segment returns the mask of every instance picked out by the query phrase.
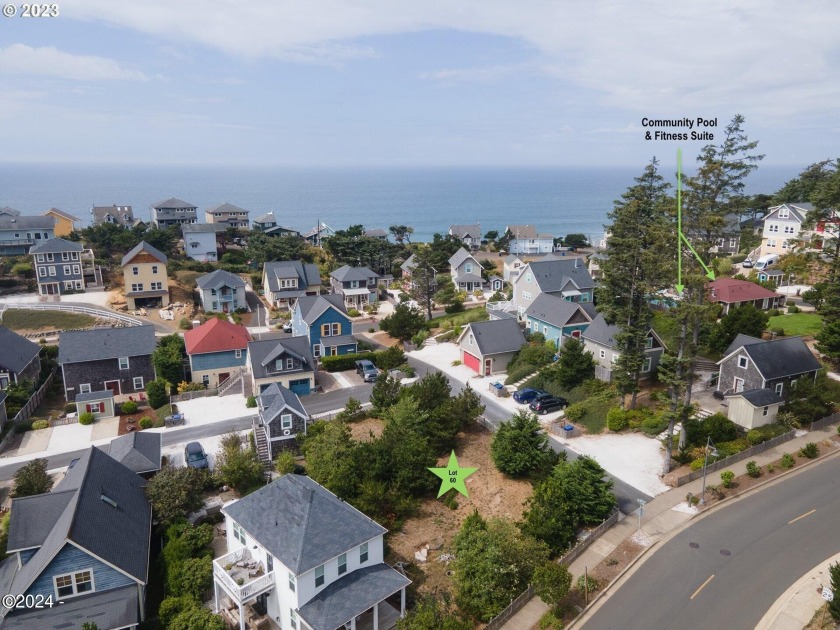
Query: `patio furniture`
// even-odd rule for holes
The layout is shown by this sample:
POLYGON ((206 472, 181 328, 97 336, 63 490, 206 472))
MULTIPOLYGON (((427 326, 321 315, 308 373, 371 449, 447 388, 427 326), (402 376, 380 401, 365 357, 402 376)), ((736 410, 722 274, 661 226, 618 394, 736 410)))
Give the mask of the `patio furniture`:
POLYGON ((164 418, 166 428, 167 427, 175 426, 183 424, 185 419, 184 414, 179 412, 175 414, 169 415, 164 418))

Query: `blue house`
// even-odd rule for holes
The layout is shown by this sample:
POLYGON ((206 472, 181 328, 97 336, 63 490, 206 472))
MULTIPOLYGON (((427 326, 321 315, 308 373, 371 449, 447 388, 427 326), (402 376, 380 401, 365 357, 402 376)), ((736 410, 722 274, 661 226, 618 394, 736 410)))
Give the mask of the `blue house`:
POLYGON ((345 307, 343 296, 339 294, 308 296, 300 297, 295 304, 292 317, 292 331, 295 336, 308 336, 311 350, 314 357, 341 355, 357 352, 357 341, 352 335, 352 324, 345 307))
POLYGON ((236 378, 244 372, 247 361, 247 351, 251 337, 246 328, 217 318, 212 318, 203 324, 186 332, 184 336, 186 352, 190 363, 192 382, 203 384, 207 387, 214 388, 223 384, 231 378, 236 378))
POLYGON ((134 627, 145 619, 145 593, 148 577, 151 519, 151 506, 144 493, 145 481, 134 472, 99 449, 91 447, 69 470, 51 492, 13 500, 8 533, 8 556, 0 566, 0 590, 3 594, 50 597, 53 607, 9 609, 4 598, 0 616, 0 630, 79 628, 86 622, 94 622, 101 630, 134 627))
POLYGON ((579 338, 589 325, 594 317, 594 306, 591 302, 585 303, 573 302, 561 297, 545 293, 540 293, 525 311, 526 328, 533 333, 539 332, 543 334, 547 340, 553 341, 557 348, 561 347, 564 338, 571 337, 579 338))

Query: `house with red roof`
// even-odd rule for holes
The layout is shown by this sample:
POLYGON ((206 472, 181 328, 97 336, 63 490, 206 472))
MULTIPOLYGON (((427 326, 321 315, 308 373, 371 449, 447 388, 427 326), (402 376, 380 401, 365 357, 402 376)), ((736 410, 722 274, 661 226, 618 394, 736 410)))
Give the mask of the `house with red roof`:
POLYGON ((747 305, 751 305, 760 310, 765 310, 784 307, 786 296, 771 291, 753 282, 731 278, 720 278, 708 283, 707 287, 710 300, 723 305, 723 314, 729 313, 730 309, 747 305))
POLYGON ((186 332, 184 336, 187 355, 189 359, 192 377, 192 382, 204 384, 207 388, 214 388, 242 372, 246 365, 248 344, 252 339, 246 328, 218 318, 212 318, 201 325, 186 332))

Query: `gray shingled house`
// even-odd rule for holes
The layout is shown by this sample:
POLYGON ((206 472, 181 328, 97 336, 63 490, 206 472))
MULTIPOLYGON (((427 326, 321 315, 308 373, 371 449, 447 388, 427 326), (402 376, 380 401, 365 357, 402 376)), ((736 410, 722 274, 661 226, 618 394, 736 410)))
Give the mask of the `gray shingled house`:
POLYGON ((175 198, 171 198, 154 205, 152 209, 152 221, 156 228, 164 228, 197 222, 197 207, 191 203, 175 198))
POLYGON ((40 346, 21 336, 4 326, 0 326, 0 364, 0 390, 4 390, 11 384, 15 384, 25 380, 30 380, 37 384, 40 371, 40 346))
POLYGON ((539 294, 547 293, 574 302, 584 303, 593 301, 593 293, 595 286, 584 261, 579 258, 561 258, 544 260, 531 262, 521 268, 519 273, 511 280, 513 287, 512 305, 516 310, 520 318, 524 318, 525 312, 539 294))
POLYGON ((461 360, 463 364, 481 375, 491 375, 505 371, 510 361, 526 342, 524 334, 518 322, 514 319, 500 319, 494 320, 468 323, 457 340, 461 351, 461 360))
POLYGON ((471 293, 475 290, 480 290, 484 283, 482 275, 483 268, 477 259, 464 248, 461 248, 453 254, 448 261, 450 268, 450 274, 453 282, 458 290, 462 290, 471 293))
POLYGON ((342 295, 345 305, 349 308, 360 310, 367 305, 378 301, 377 284, 381 276, 367 267, 352 267, 347 264, 330 273, 331 293, 342 295))
POLYGON ((390 630, 405 613, 405 589, 411 582, 405 575, 384 563, 383 537, 387 530, 306 476, 289 474, 221 509, 226 521, 228 553, 213 561, 215 608, 234 627, 244 630, 246 617, 256 617, 253 621, 257 626, 265 620, 271 620, 271 627, 294 628, 300 630, 335 630, 348 627, 390 630))
POLYGON ((277 455, 284 450, 298 451, 296 438, 298 434, 306 435, 309 417, 296 393, 276 383, 272 383, 260 393, 258 398, 259 422, 255 427, 255 435, 258 446, 263 441, 268 447, 262 455, 268 455, 267 463, 273 462, 277 455))
POLYGON ((71 465, 63 479, 49 493, 13 499, 9 524, 7 551, 10 555, 0 565, 0 594, 30 595, 52 598, 53 607, 10 610, 6 605, 0 611, 0 630, 53 630, 79 628, 86 622, 94 622, 101 630, 134 627, 145 619, 145 594, 148 578, 151 520, 151 507, 144 491, 145 481, 131 470, 95 447, 90 447, 81 458, 71 465))
POLYGON ((104 447, 109 456, 139 475, 147 477, 161 469, 162 434, 144 431, 128 433, 113 439, 108 446, 104 447))
POLYGON ((59 351, 58 362, 61 366, 66 400, 74 401, 76 394, 94 391, 111 390, 115 396, 132 395, 136 397, 145 390, 146 384, 156 377, 151 356, 156 346, 154 327, 150 325, 132 327, 95 329, 83 331, 62 332, 59 337, 59 351))
POLYGON ((315 386, 315 372, 316 364, 311 353, 308 336, 295 336, 279 339, 271 339, 252 341, 248 343, 247 351, 248 359, 247 367, 251 381, 250 388, 253 393, 259 394, 274 383, 282 386, 299 395, 308 395, 315 386))
MULTIPOLYGON (((602 314, 599 313, 585 330, 580 335, 586 351, 591 352, 596 363, 595 370, 595 375, 599 380, 610 381, 614 364, 620 356, 620 351, 615 340, 615 335, 620 331, 617 326, 607 324, 602 314)), ((646 357, 641 370, 643 378, 656 370, 665 349, 664 342, 651 327, 647 332, 645 353, 646 357)))
POLYGON ((322 287, 320 273, 316 265, 297 261, 266 262, 263 267, 263 279, 262 284, 266 298, 273 307, 291 309, 298 298, 307 295, 318 295, 322 287))

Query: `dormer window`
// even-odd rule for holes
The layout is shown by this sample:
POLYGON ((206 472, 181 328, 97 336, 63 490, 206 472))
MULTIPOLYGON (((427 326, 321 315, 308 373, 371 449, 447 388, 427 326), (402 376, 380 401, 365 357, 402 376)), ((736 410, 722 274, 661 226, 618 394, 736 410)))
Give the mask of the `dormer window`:
POLYGON ((54 581, 55 591, 58 599, 62 599, 75 596, 87 592, 94 591, 93 574, 91 569, 70 574, 54 576, 54 581))
POLYGON ((284 430, 291 429, 293 425, 293 419, 291 414, 281 414, 281 429, 284 430))
POLYGON ((465 272, 467 273, 471 273, 472 271, 472 264, 468 262, 465 265, 465 272))
POLYGON ((648 336, 645 343, 645 349, 649 349, 653 348, 653 337, 648 336))
POLYGON ((781 208, 779 212, 779 218, 788 218, 789 216, 789 212, 787 208, 781 208))
POLYGON ((739 356, 738 359, 738 367, 744 369, 748 368, 748 358, 745 356, 739 356))
POLYGON ((525 279, 527 283, 531 283, 532 281, 532 275, 533 274, 530 273, 526 274, 525 279))
POLYGON ((287 358, 286 361, 286 370, 292 370, 294 367, 294 360, 291 358, 287 358))
POLYGON ((315 568, 315 584, 316 588, 317 588, 323 585, 325 581, 324 572, 324 565, 321 565, 315 568))

